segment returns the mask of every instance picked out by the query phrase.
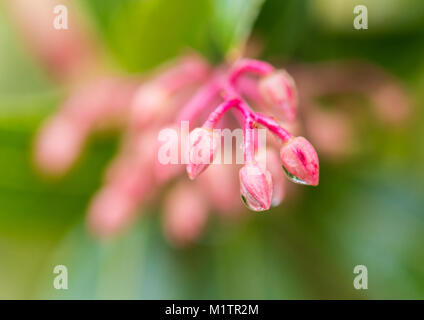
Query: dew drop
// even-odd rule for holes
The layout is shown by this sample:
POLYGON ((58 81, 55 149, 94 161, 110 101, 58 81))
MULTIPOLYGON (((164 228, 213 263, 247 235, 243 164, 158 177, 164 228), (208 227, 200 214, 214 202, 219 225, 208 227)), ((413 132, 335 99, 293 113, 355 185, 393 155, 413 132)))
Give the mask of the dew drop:
POLYGON ((311 185, 309 184, 303 180, 293 175, 288 171, 284 165, 282 165, 282 167, 285 173, 289 179, 290 180, 295 183, 305 185, 311 185))
POLYGON ((280 205, 282 201, 281 199, 277 197, 273 197, 271 203, 271 207, 276 207, 280 205))
POLYGON ((246 207, 250 210, 255 211, 247 202, 247 201, 244 195, 241 195, 242 202, 243 202, 246 207))
POLYGON ((244 195, 241 195, 241 197, 242 201, 247 208, 252 211, 259 212, 263 212, 266 211, 259 208, 255 208, 249 205, 247 201, 247 200, 244 195))

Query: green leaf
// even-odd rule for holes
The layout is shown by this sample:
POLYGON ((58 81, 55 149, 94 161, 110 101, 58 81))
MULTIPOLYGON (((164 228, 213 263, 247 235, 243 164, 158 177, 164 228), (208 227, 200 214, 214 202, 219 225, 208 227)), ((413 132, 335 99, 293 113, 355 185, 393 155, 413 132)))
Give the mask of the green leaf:
POLYGON ((2 9, 0 4, 0 82, 0 112, 3 109, 1 103, 3 99, 18 96, 23 96, 31 94, 38 94, 42 91, 47 90, 50 84, 45 72, 38 66, 34 62, 34 58, 31 54, 31 51, 25 49, 21 42, 22 36, 13 25, 10 17, 2 9))
POLYGON ((123 237, 114 241, 103 242, 93 238, 88 232, 84 224, 81 220, 69 233, 59 245, 42 269, 36 297, 42 299, 86 299, 109 298, 122 299, 133 298, 137 291, 138 285, 137 277, 142 269, 140 263, 146 236, 144 228, 135 232, 130 232, 123 237), (53 279, 57 276, 53 272, 55 265, 63 265, 67 268, 68 280, 68 290, 56 290, 53 285, 53 279))
POLYGON ((142 71, 150 68, 179 54, 186 49, 194 49, 209 57, 222 59, 238 46, 242 45, 248 36, 264 0, 206 0, 202 1, 194 0, 182 0, 178 1, 156 0, 90 1, 82 0, 89 8, 98 26, 99 33, 107 43, 113 54, 121 64, 130 72, 142 71))
POLYGON ((210 254, 200 250, 191 250, 189 255, 182 253, 176 253, 164 240, 160 227, 156 218, 147 216, 143 218, 127 232, 119 237, 108 241, 101 241, 90 236, 82 220, 77 224, 58 246, 42 269, 36 297, 43 299, 154 299, 198 298, 201 289, 204 296, 208 296, 207 281, 210 276, 210 254), (68 290, 56 290, 52 285, 54 277, 53 270, 55 265, 65 265, 68 270, 68 290))
POLYGON ((131 72, 146 70, 175 56, 188 49, 203 51, 204 35, 209 15, 210 9, 208 1, 188 0, 177 1, 153 0, 136 1, 132 0, 114 1, 89 1, 83 0, 90 10, 98 26, 99 33, 107 43, 113 54, 122 66, 131 72))
POLYGON ((254 22, 259 13, 264 0, 234 0, 230 1, 226 0, 214 0, 212 3, 213 10, 211 24, 211 35, 218 50, 224 55, 230 53, 238 47, 243 45, 250 33, 254 22))
POLYGON ((293 266, 289 257, 275 247, 275 241, 255 223, 233 228, 223 236, 222 227, 216 226, 218 230, 213 231, 214 236, 190 248, 176 249, 166 243, 161 231, 160 218, 147 215, 143 215, 139 222, 123 235, 110 241, 103 241, 91 238, 81 220, 57 247, 42 269, 38 289, 35 297, 41 299, 205 299, 222 298, 226 299, 239 298, 249 299, 305 297, 305 286, 298 281, 299 275, 293 266), (57 264, 67 266, 68 276, 68 290, 58 290, 53 287, 54 268, 57 264))

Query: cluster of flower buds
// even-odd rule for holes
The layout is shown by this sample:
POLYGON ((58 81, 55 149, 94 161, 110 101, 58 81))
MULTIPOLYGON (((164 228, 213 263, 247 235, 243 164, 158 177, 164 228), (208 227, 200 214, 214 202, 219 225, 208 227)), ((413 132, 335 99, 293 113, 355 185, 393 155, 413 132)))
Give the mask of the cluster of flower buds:
MULTIPOLYGON (((261 99, 271 110, 277 108, 285 115, 287 121, 293 121, 296 115, 297 103, 297 97, 294 82, 286 72, 281 70, 276 70, 270 65, 262 61, 245 59, 239 61, 224 74, 220 74, 210 81, 215 81, 220 89, 223 102, 211 112, 202 126, 193 130, 190 136, 190 162, 187 166, 187 172, 191 180, 195 178, 204 171, 213 158, 216 147, 212 131, 225 113, 231 109, 239 111, 242 117, 240 121, 244 129, 244 165, 239 172, 241 197, 246 206, 252 210, 257 211, 267 210, 277 201, 272 201, 274 188, 272 175, 267 168, 260 165, 256 158, 256 148, 255 138, 258 125, 262 125, 277 136, 281 141, 280 157, 283 169, 291 181, 301 184, 316 186, 319 180, 319 170, 318 157, 312 145, 304 137, 293 137, 276 119, 254 111, 244 99, 238 88, 237 81, 247 73, 254 73, 259 75, 260 79, 256 85, 261 99)), ((245 88, 244 92, 250 90, 245 88)))
MULTIPOLYGON (((317 153, 304 137, 296 137, 287 131, 277 119, 255 111, 250 107, 249 103, 263 110, 281 115, 289 126, 294 122, 297 111, 297 96, 293 81, 286 72, 276 70, 266 62, 245 59, 237 61, 232 67, 224 66, 214 68, 197 55, 189 54, 161 68, 150 76, 140 80, 132 78, 110 78, 95 82, 74 91, 61 109, 46 122, 36 140, 35 154, 38 165, 45 171, 56 174, 61 173, 68 169, 80 152, 87 135, 106 121, 119 122, 125 129, 120 153, 106 171, 104 183, 89 205, 88 224, 93 233, 102 236, 108 236, 120 232, 133 221, 137 213, 153 199, 167 182, 179 176, 184 171, 184 163, 191 182, 182 180, 173 185, 164 203, 164 232, 174 244, 183 245, 192 242, 202 231, 207 221, 207 215, 211 208, 227 216, 240 211, 237 205, 243 202, 253 211, 263 211, 279 204, 286 195, 284 171, 293 182, 317 186, 319 173, 317 153), (220 125, 225 128, 242 127, 244 164, 237 176, 235 165, 210 165, 214 159, 221 142, 214 132, 220 125), (170 129, 182 128, 183 121, 198 127, 188 133, 186 160, 175 164, 164 164, 157 160, 162 146, 161 133, 165 128, 170 129), (279 141, 266 147, 265 156, 258 148, 258 135, 259 125, 275 135, 279 141), (234 111, 230 117, 222 117, 230 110, 234 111), (239 191, 243 201, 239 201, 239 191)), ((178 151, 184 139, 168 141, 178 151)))
MULTIPOLYGON (((315 150, 305 138, 291 136, 297 132, 298 94, 293 80, 287 72, 275 69, 264 61, 240 60, 233 66, 224 65, 214 68, 201 58, 192 54, 165 65, 156 72, 141 79, 133 78, 104 76, 105 69, 101 52, 94 36, 73 9, 73 2, 68 0, 38 0, 37 4, 24 0, 4 1, 28 47, 50 73, 71 91, 57 114, 48 118, 35 139, 35 159, 39 168, 50 174, 61 174, 68 170, 78 157, 90 133, 108 123, 119 123, 124 129, 121 149, 106 171, 103 185, 93 198, 88 208, 88 226, 95 235, 108 236, 120 232, 134 220, 136 213, 141 213, 159 191, 164 199, 163 220, 164 232, 173 244, 184 245, 196 239, 206 225, 208 214, 212 212, 226 218, 233 217, 240 211, 239 189, 244 203, 253 210, 261 211, 280 204, 290 190, 285 175, 293 182, 317 186, 319 178, 318 160, 315 150), (190 134, 187 171, 190 181, 179 180, 164 189, 163 185, 184 171, 184 165, 165 165, 157 161, 161 139, 159 133, 163 127, 179 129, 182 120, 199 127, 190 134), (216 156, 219 142, 212 132, 216 126, 244 128, 244 166, 237 171, 237 165, 208 165, 216 156), (69 30, 59 31, 52 28, 50 16, 53 8, 57 4, 65 5, 71 10, 74 24, 69 30), (257 138, 259 124, 276 135, 277 139, 269 139, 266 150, 259 150, 257 138), (225 117, 217 123, 229 109, 235 110, 235 117, 225 117), (277 118, 271 118, 253 111, 250 105, 266 114, 271 114, 277 118)), ((370 97, 380 118, 386 122, 395 124, 406 120, 410 112, 410 102, 403 88, 387 74, 373 65, 341 62, 335 65, 322 64, 318 65, 294 66, 289 71, 296 79, 302 104, 302 118, 307 135, 320 151, 320 155, 339 155, 354 149, 351 144, 355 142, 350 116, 338 108, 329 112, 319 109, 315 98, 331 93, 351 92, 370 97)), ((169 141, 178 151, 184 141, 169 141)))

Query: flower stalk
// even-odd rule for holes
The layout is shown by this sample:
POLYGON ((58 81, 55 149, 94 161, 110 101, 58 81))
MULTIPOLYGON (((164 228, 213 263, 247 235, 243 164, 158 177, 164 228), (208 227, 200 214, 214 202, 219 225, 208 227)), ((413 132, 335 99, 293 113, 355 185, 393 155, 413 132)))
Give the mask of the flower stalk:
MULTIPOLYGON (((291 133, 282 127, 277 119, 254 111, 243 98, 242 94, 237 90, 237 81, 248 73, 254 73, 261 77, 260 83, 255 85, 250 82, 244 86, 244 91, 254 90, 251 95, 269 104, 278 105, 289 121, 293 121, 296 115, 297 99, 293 80, 283 71, 277 71, 268 63, 256 60, 244 59, 236 63, 227 76, 224 72, 216 73, 212 81, 213 87, 204 86, 201 92, 203 96, 212 96, 218 88, 224 101, 211 112, 201 128, 207 132, 212 132, 219 121, 229 110, 234 109, 239 112, 244 128, 244 157, 245 165, 240 171, 240 190, 243 200, 248 207, 255 211, 262 211, 267 210, 271 207, 273 186, 270 172, 261 168, 257 163, 255 157, 255 131, 258 124, 263 126, 278 137, 282 144, 280 153, 283 169, 291 181, 298 183, 316 186, 318 182, 318 158, 312 145, 303 137, 293 137, 291 133)), ((201 164, 188 163, 187 169, 190 179, 193 179, 206 169, 207 165, 201 164)), ((187 108, 194 114, 199 114, 204 107, 193 99, 189 103, 187 108)), ((202 146, 201 139, 198 139, 191 145, 197 153, 202 146)), ((206 143, 203 152, 216 151, 206 143)), ((203 141, 211 140, 211 133, 206 135, 203 141)), ((198 128, 192 132, 198 132, 198 128)))

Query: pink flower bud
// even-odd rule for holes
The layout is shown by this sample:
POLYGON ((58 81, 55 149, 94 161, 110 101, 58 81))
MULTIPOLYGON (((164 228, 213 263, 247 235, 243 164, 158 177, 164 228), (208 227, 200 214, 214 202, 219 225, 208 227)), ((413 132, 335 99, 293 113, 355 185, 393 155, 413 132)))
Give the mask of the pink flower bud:
POLYGON ((192 184, 181 183, 171 190, 165 202, 164 211, 164 232, 171 243, 180 247, 188 245, 194 242, 201 234, 205 227, 208 216, 208 205, 203 196, 202 192, 196 185, 192 184))
POLYGON ((243 201, 250 210, 257 211, 262 211, 267 210, 271 207, 273 185, 271 175, 268 171, 261 169, 259 165, 255 164, 247 164, 239 171, 240 183, 240 190, 243 201))
POLYGON ((175 104, 179 105, 188 98, 194 89, 206 79, 210 71, 207 63, 199 57, 193 55, 189 55, 179 60, 174 65, 170 65, 163 66, 161 71, 150 81, 143 84, 137 91, 131 104, 131 117, 134 126, 141 128, 158 120, 162 119, 168 115, 173 113, 175 104))
POLYGON ((131 117, 134 125, 138 127, 142 127, 158 118, 162 117, 162 114, 167 110, 166 106, 166 102, 169 98, 168 92, 163 88, 156 84, 143 84, 137 91, 132 102, 131 107, 131 117))
POLYGON ((51 174, 62 174, 70 167, 80 153, 85 136, 85 132, 83 130, 79 130, 75 124, 62 116, 57 116, 50 119, 42 128, 36 137, 35 148, 35 159, 38 167, 44 172, 51 174))
POLYGON ((283 165, 283 167, 287 175, 293 182, 301 184, 316 186, 319 182, 319 162, 317 154, 313 146, 303 137, 297 137, 290 140, 281 148, 280 155, 283 165))
POLYGON ((380 119, 384 122, 391 125, 400 125, 404 124, 409 118, 411 114, 411 107, 410 109, 411 102, 409 98, 401 86, 396 83, 389 82, 384 85, 380 85, 376 90, 371 91, 371 98, 375 105, 375 111, 380 119))
POLYGON ((261 94, 266 104, 270 106, 283 111, 286 118, 290 121, 294 120, 296 115, 297 103, 297 93, 294 81, 292 77, 284 70, 279 70, 265 77, 260 81, 259 88, 261 94))
POLYGON ((353 124, 349 114, 341 110, 322 110, 321 108, 311 107, 304 119, 308 134, 312 143, 320 152, 320 157, 324 156, 332 160, 341 160, 350 155, 355 151, 355 134, 353 124))
POLYGON ((79 81, 84 78, 87 73, 82 74, 96 63, 95 58, 97 58, 95 39, 90 35, 90 31, 83 23, 83 21, 77 11, 74 1, 64 0, 63 1, 51 0, 35 1, 17 0, 11 1, 4 1, 5 9, 9 9, 12 16, 11 22, 15 23, 20 34, 28 47, 30 53, 35 54, 36 56, 53 75, 64 81, 75 80, 79 81), (72 17, 72 25, 66 30, 55 30, 53 23, 53 8, 59 4, 66 6, 69 16, 72 17))
POLYGON ((214 137, 213 131, 202 127, 194 129, 190 134, 189 141, 190 139, 189 148, 189 163, 186 168, 188 175, 191 180, 195 179, 198 175, 206 169, 213 160, 214 155, 218 144, 218 137, 214 137))
POLYGON ((153 179, 153 174, 150 168, 150 164, 147 159, 138 157, 140 155, 126 155, 119 158, 114 161, 113 165, 107 173, 107 179, 101 190, 94 196, 88 209, 88 225, 93 234, 102 237, 108 237, 119 233, 128 227, 135 219, 139 210, 136 209, 152 195, 152 191, 155 186, 153 179))
POLYGON ((112 188, 106 187, 96 194, 89 208, 89 213, 87 221, 89 229, 95 236, 103 238, 111 237, 119 233, 128 227, 135 218, 136 208, 136 204, 133 199, 122 193, 118 192, 112 188))

